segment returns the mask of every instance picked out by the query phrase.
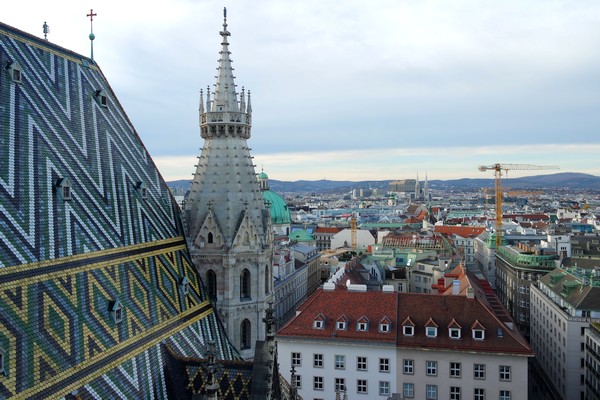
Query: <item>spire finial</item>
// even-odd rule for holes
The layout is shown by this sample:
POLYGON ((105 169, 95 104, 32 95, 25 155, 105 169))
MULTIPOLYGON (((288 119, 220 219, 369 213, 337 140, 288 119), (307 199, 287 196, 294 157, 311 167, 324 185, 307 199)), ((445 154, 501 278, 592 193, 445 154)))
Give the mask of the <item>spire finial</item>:
POLYGON ((95 36, 93 32, 93 17, 98 15, 92 11, 94 10, 92 9, 90 9, 90 13, 86 15, 86 16, 90 18, 90 33, 89 38, 91 42, 91 57, 92 61, 94 61, 93 50, 93 41, 95 38, 95 36))
POLYGON ((47 40, 47 35, 50 31, 49 27, 46 21, 45 21, 43 25, 43 27, 44 39, 47 40))
POLYGON ((224 18, 223 27, 223 31, 220 32, 221 36, 223 36, 224 43, 228 42, 227 41, 227 36, 230 36, 230 34, 227 29, 227 12, 226 7, 224 7, 223 12, 224 18))

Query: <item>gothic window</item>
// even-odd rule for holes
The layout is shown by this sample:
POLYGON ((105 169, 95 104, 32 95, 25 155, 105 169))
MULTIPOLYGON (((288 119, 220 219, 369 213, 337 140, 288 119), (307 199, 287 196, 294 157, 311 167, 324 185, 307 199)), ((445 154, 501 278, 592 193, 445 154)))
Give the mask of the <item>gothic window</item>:
POLYGON ((248 319, 244 319, 241 324, 240 334, 241 342, 241 349, 247 349, 251 348, 251 325, 249 320, 248 319))
POLYGON ((251 275, 248 269, 244 269, 241 274, 240 279, 240 297, 243 299, 250 299, 251 297, 251 275))
POLYGON ((214 233, 210 232, 208 234, 208 243, 210 244, 214 243, 214 239, 213 234, 214 233))
POLYGON ((217 280, 216 273, 211 269, 206 272, 206 283, 207 287, 208 295, 211 300, 216 300, 217 298, 217 280))
POLYGON ((270 292, 270 275, 269 266, 267 265, 265 265, 265 293, 267 296, 270 292))

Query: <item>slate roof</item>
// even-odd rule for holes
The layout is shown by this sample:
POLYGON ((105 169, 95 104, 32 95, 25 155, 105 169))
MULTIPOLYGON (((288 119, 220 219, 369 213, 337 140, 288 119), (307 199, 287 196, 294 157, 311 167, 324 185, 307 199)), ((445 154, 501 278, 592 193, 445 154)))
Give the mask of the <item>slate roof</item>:
POLYGON ((0 398, 59 398, 76 390, 80 397, 127 398, 166 397, 163 345, 167 344, 183 355, 200 356, 206 335, 216 340, 219 357, 229 359, 236 357, 209 302, 199 276, 192 264, 183 234, 178 206, 99 66, 88 58, 4 24, 0 23, 0 346, 4 349, 9 371, 0 380, 0 398), (22 69, 21 82, 14 81, 5 67, 16 61, 22 69), (110 308, 118 301, 122 308, 120 323, 110 308), (69 196, 64 196, 65 181, 69 184, 69 196), (183 278, 189 282, 184 291, 183 278))

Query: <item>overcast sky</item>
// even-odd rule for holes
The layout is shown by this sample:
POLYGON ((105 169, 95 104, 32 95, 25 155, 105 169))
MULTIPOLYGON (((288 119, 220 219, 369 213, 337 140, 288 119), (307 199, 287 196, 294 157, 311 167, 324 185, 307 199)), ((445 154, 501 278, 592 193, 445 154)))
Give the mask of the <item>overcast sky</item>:
MULTIPOLYGON (((94 56, 166 180, 190 179, 202 144, 198 124, 198 90, 214 83, 222 28, 222 8, 227 5, 231 52, 238 86, 252 91, 253 127, 249 144, 258 170, 263 168, 272 179, 289 180, 307 179, 364 180, 421 178, 438 179, 492 177, 477 170, 478 165, 500 162, 559 165, 562 172, 582 172, 600 175, 600 0, 551 1, 411 0, 332 1, 328 0, 238 0, 226 3, 209 0, 129 1, 34 0, 3 5, 0 21, 41 37, 44 20, 50 27, 49 41, 89 56, 89 9, 94 8, 94 56)), ((513 171, 511 177, 558 171, 513 171)))

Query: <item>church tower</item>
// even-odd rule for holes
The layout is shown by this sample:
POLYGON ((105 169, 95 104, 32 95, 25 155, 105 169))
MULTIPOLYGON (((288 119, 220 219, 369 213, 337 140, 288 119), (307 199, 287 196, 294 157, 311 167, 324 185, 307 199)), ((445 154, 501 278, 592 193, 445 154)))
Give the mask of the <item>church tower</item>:
POLYGON ((247 141, 250 137, 252 113, 250 91, 246 94, 244 88, 237 94, 228 44, 227 16, 224 10, 221 50, 214 91, 200 92, 200 132, 204 142, 198 161, 192 184, 184 205, 186 236, 192 258, 218 311, 230 339, 245 359, 253 358, 255 341, 265 339, 265 328, 262 322, 272 290, 272 231, 269 211, 262 197, 247 141))

